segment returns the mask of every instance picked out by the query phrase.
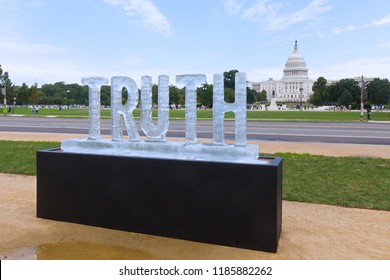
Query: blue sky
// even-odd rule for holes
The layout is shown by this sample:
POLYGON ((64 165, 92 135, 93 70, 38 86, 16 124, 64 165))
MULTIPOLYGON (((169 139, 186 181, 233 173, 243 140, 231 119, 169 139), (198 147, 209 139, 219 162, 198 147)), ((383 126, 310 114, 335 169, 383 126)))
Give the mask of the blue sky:
POLYGON ((284 65, 294 46, 294 41, 298 40, 299 50, 306 60, 309 70, 309 77, 315 80, 321 75, 330 80, 363 75, 390 79, 390 0, 355 1, 351 0, 275 0, 53 0, 0 0, 0 63, 15 84, 52 83, 60 81, 81 83, 81 77, 96 76, 110 77, 119 75, 132 77, 140 88, 140 76, 150 75, 156 83, 159 74, 169 75, 171 84, 175 84, 175 76, 179 74, 206 74, 208 83, 212 83, 212 75, 233 69, 246 73, 249 81, 262 81, 270 78, 281 79, 284 65))

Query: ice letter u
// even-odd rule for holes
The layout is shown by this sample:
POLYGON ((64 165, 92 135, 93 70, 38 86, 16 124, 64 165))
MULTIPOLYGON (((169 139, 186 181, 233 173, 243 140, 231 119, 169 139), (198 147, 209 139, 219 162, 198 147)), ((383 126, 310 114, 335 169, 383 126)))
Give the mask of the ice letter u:
POLYGON ((158 116, 157 125, 153 124, 152 119, 152 88, 151 77, 147 76, 142 76, 141 101, 141 127, 146 136, 148 140, 161 141, 166 141, 166 134, 168 130, 169 122, 169 89, 168 85, 169 81, 169 77, 164 75, 159 76, 158 89, 158 116))

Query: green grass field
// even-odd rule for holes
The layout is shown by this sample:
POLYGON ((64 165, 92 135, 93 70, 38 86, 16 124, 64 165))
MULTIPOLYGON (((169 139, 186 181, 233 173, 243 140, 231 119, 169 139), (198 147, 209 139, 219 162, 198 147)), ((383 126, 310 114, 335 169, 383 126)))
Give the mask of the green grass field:
MULTIPOLYGON (((331 157, 302 154, 281 153, 273 156, 283 157, 283 199, 287 200, 337 205, 349 207, 386 210, 390 212, 390 159, 349 157, 331 157)), ((59 147, 61 143, 53 142, 2 141, 0 141, 0 173, 6 173, 36 175, 36 151, 39 150, 59 147)))
POLYGON ((0 141, 0 173, 7 173, 29 175, 36 175, 36 151, 39 150, 52 148, 59 147, 60 143, 54 142, 40 142, 18 141, 0 141))
POLYGON ((283 153, 278 155, 284 159, 283 178, 283 198, 287 200, 328 204, 360 208, 390 210, 390 159, 350 157, 337 157, 319 156, 303 154, 297 154, 283 153))
MULTIPOLYGON (((293 121, 342 122, 352 122, 360 120, 360 112, 356 111, 339 112, 327 111, 314 111, 309 110, 305 111, 247 111, 247 120, 256 120, 267 121, 265 120, 293 121)), ((69 117, 74 118, 88 118, 88 109, 66 109, 62 110, 56 109, 40 109, 39 114, 35 115, 31 114, 31 110, 27 108, 15 108, 14 113, 27 116, 43 117, 46 116, 69 117)), ((372 120, 381 121, 390 121, 390 112, 377 112, 373 111, 371 116, 372 120)), ((185 110, 170 110, 170 119, 185 119, 185 110)), ((212 110, 198 110, 197 113, 198 119, 212 119, 212 110)), ((101 112, 101 118, 110 118, 110 110, 104 108, 101 112)), ((224 115, 228 119, 234 119, 234 113, 229 112, 224 115)), ((133 113, 135 118, 140 118, 140 110, 136 109, 133 113)), ((153 110, 153 117, 157 117, 157 111, 153 110)), ((364 120, 366 120, 366 112, 364 112, 364 120)))

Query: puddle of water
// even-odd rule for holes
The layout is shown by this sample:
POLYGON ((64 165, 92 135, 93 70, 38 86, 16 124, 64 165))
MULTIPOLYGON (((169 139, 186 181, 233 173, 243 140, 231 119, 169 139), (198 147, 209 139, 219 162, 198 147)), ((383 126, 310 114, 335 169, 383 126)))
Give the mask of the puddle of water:
POLYGON ((20 248, 15 250, 8 254, 0 255, 0 260, 36 260, 37 258, 36 248, 32 247, 27 247, 23 248, 20 248))
POLYGON ((141 260, 156 259, 156 257, 149 253, 139 250, 131 249, 121 246, 115 246, 102 244, 98 244, 86 242, 77 241, 75 242, 66 242, 51 244, 43 244, 36 247, 32 247, 20 248, 14 251, 9 254, 0 256, 0 259, 6 260, 9 259, 16 260, 14 259, 43 260, 133 260, 141 260))

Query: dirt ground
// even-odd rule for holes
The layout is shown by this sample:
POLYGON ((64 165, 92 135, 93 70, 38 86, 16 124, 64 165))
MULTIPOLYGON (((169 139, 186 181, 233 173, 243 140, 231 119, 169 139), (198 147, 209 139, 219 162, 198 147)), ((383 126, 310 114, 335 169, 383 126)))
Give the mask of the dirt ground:
MULTIPOLYGON (((36 217, 36 177, 30 176, 0 174, 0 259, 195 259, 255 259, 312 260, 323 259, 328 260, 359 259, 390 260, 390 212, 347 208, 333 206, 283 201, 282 233, 277 253, 268 253, 227 247, 113 230, 41 219, 36 217)), ((390 147, 386 146, 381 147, 368 145, 339 145, 320 143, 301 143, 267 142, 258 142, 261 153, 290 152, 320 154, 338 156, 366 156, 390 158, 390 147)), ((80 135, 12 133, 0 132, 0 140, 18 140, 57 141, 85 136, 80 135)))

